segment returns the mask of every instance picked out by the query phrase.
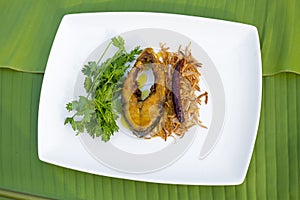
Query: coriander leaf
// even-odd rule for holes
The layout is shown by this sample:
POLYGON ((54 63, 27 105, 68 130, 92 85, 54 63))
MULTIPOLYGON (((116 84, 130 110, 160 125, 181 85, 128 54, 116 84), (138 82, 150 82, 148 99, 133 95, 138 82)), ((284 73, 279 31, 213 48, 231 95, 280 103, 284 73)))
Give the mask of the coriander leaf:
MULTIPOLYGON (((102 128, 98 126, 98 128, 97 126, 94 130, 94 134, 93 137, 97 136, 95 137, 101 137, 103 134, 102 128)), ((105 141, 105 140, 104 139, 104 141, 105 141)))
POLYGON ((73 110, 75 110, 79 112, 81 112, 85 110, 85 109, 90 107, 90 105, 92 102, 90 100, 83 96, 79 96, 79 100, 77 101, 72 101, 73 110))
POLYGON ((84 65, 83 69, 81 70, 84 75, 89 76, 91 75, 91 69, 89 65, 84 65))
POLYGON ((73 110, 72 103, 70 101, 67 105, 66 103, 66 108, 69 112, 73 110))
POLYGON ((75 122, 77 129, 77 134, 85 132, 84 131, 84 125, 82 121, 75 121, 75 122))
POLYGON ((112 42, 114 46, 120 48, 124 48, 125 42, 123 38, 119 36, 117 37, 112 38, 112 42))
POLYGON ((94 110, 90 110, 88 109, 83 111, 83 116, 85 117, 82 118, 82 122, 88 123, 89 122, 90 122, 92 115, 95 111, 94 110))
POLYGON ((71 124, 73 130, 76 131, 77 130, 77 126, 76 122, 75 122, 73 117, 69 117, 65 119, 64 124, 65 126, 67 123, 71 124))
POLYGON ((121 98, 115 98, 115 99, 112 104, 112 109, 113 107, 114 111, 120 114, 122 113, 122 103, 121 98))
POLYGON ((64 126, 65 125, 69 123, 72 124, 74 121, 75 120, 71 117, 67 117, 64 122, 64 126))
POLYGON ((92 85, 92 81, 91 77, 86 77, 84 83, 84 87, 87 93, 89 91, 92 85))
POLYGON ((81 70, 84 75, 87 76, 92 76, 98 69, 97 70, 97 66, 96 62, 88 62, 88 65, 84 65, 83 69, 81 70))

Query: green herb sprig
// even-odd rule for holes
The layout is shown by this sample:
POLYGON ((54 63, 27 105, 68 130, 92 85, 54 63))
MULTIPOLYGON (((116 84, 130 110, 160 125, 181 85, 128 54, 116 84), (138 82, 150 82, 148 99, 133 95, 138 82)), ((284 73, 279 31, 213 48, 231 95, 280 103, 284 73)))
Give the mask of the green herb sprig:
POLYGON ((125 72, 129 68, 131 63, 135 60, 136 56, 141 53, 140 47, 137 47, 128 53, 126 52, 124 39, 119 36, 111 39, 109 43, 97 62, 88 62, 88 64, 83 67, 82 72, 85 76, 84 87, 87 94, 86 96, 79 96, 78 100, 69 102, 66 106, 66 109, 70 112, 75 111, 74 115, 65 119, 64 124, 71 124, 73 130, 77 132, 77 135, 84 132, 85 130, 93 137, 101 137, 103 141, 107 142, 113 134, 119 130, 119 128, 116 123, 117 116, 118 112, 113 103, 113 99, 117 99, 120 94, 125 72), (104 63, 100 63, 110 46, 113 45, 118 49, 112 57, 107 59, 104 63))

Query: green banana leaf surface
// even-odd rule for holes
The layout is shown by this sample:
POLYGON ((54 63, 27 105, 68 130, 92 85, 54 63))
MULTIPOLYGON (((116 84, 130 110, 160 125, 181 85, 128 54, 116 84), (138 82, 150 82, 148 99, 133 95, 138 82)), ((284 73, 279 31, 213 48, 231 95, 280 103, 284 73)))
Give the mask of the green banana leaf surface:
POLYGON ((161 0, 135 1, 117 0, 90 0, 86 1, 80 0, 53 0, 49 1, 41 0, 29 0, 25 1, 11 0, 10 1, 0 0, 0 19, 1 23, 0 40, 0 67, 13 69, 28 72, 40 73, 44 72, 51 47, 62 17, 66 14, 75 13, 93 12, 124 11, 156 12, 171 13, 205 17, 225 20, 249 24, 256 26, 260 37, 263 61, 263 75, 269 75, 284 71, 300 73, 300 27, 298 21, 300 17, 300 1, 292 0, 282 1, 252 0, 226 0, 222 1, 212 0, 188 1, 177 0, 173 1, 161 0))
POLYGON ((180 0, 149 0, 145 1, 131 0, 28 0, 24 1, 16 0, 0 0, 0 199, 97 199, 140 200, 165 199, 180 200, 185 199, 222 200, 229 199, 235 200, 270 199, 275 200, 300 199, 299 189, 300 185, 300 80, 300 28, 298 20, 300 19, 300 1, 294 0, 281 1, 255 0, 225 0, 221 1, 213 0, 186 1, 180 0), (180 14, 218 19, 250 24, 257 27, 260 39, 262 61, 263 83, 263 92, 260 121, 254 151, 245 181, 239 186, 193 186, 149 183, 99 176, 68 169, 42 162, 38 159, 37 144, 37 134, 39 100, 42 83, 48 58, 56 32, 64 15, 74 13, 101 12, 112 12, 130 11, 141 12, 156 12, 180 14))
POLYGON ((6 190, 16 191, 28 194, 58 199, 126 199, 130 200, 155 199, 170 199, 174 200, 193 199, 218 199, 273 199, 299 199, 300 154, 299 149, 300 139, 299 135, 300 125, 300 76, 293 73, 281 73, 277 75, 263 77, 263 94, 260 123, 253 155, 246 178, 243 184, 236 186, 194 186, 159 184, 125 180, 94 175, 76 171, 41 162, 38 158, 37 151, 37 134, 38 112, 40 90, 44 74, 35 74, 18 72, 8 69, 0 69, 0 152, 0 187, 3 195, 10 195, 6 190))

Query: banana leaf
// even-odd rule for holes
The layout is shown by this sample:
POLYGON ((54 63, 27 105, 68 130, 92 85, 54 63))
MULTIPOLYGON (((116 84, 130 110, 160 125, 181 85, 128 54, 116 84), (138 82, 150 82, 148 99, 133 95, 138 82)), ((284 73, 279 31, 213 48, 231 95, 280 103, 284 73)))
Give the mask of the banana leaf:
POLYGON ((8 69, 0 69, 0 189, 0 197, 19 199, 41 199, 45 198, 58 199, 96 199, 141 200, 170 199, 174 200, 189 199, 219 200, 226 199, 240 200, 247 199, 270 199, 274 200, 299 199, 300 154, 299 149, 300 139, 299 135, 300 125, 300 76, 293 73, 282 73, 272 76, 263 77, 263 94, 260 123, 254 151, 246 178, 243 184, 236 186, 195 186, 160 184, 125 180, 94 175, 64 168, 42 162, 38 159, 37 150, 37 129, 39 100, 43 74, 37 74, 18 72, 8 69))
POLYGON ((263 69, 263 75, 269 75, 281 72, 291 72, 300 73, 300 27, 298 21, 300 18, 300 1, 290 0, 285 1, 249 0, 220 1, 214 0, 185 1, 179 0, 172 1, 162 0, 135 1, 113 0, 90 0, 86 1, 80 0, 53 0, 49 1, 41 0, 29 0, 25 1, 13 0, 0 0, 0 20, 1 24, 0 39, 0 68, 8 68, 25 72, 40 73, 44 72, 51 47, 60 22, 63 16, 70 13, 100 12, 115 11, 139 11, 173 13, 227 20, 232 21, 250 24, 256 26, 259 32, 262 53, 263 69))

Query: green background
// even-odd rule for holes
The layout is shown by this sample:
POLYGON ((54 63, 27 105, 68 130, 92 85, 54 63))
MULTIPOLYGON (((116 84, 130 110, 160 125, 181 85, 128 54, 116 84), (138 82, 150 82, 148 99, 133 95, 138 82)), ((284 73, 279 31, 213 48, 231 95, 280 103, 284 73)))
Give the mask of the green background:
POLYGON ((218 0, 208 1, 201 0, 186 1, 180 0, 170 1, 162 0, 140 1, 114 1, 110 0, 102 1, 49 1, 45 0, 31 1, 6 1, 0 0, 0 199, 12 198, 35 199, 43 198, 66 199, 126 199, 130 200, 151 199, 217 199, 300 199, 299 191, 300 163, 300 60, 300 27, 298 21, 300 17, 300 1, 295 0, 281 1, 240 1, 218 0), (37 150, 37 123, 39 99, 43 76, 52 43, 63 15, 72 13, 95 12, 98 11, 144 11, 173 13, 221 19, 251 24, 257 27, 259 31, 263 66, 263 93, 260 123, 256 143, 247 176, 243 184, 236 186, 196 186, 157 184, 125 180, 93 175, 63 168, 42 162, 38 159, 37 150))

